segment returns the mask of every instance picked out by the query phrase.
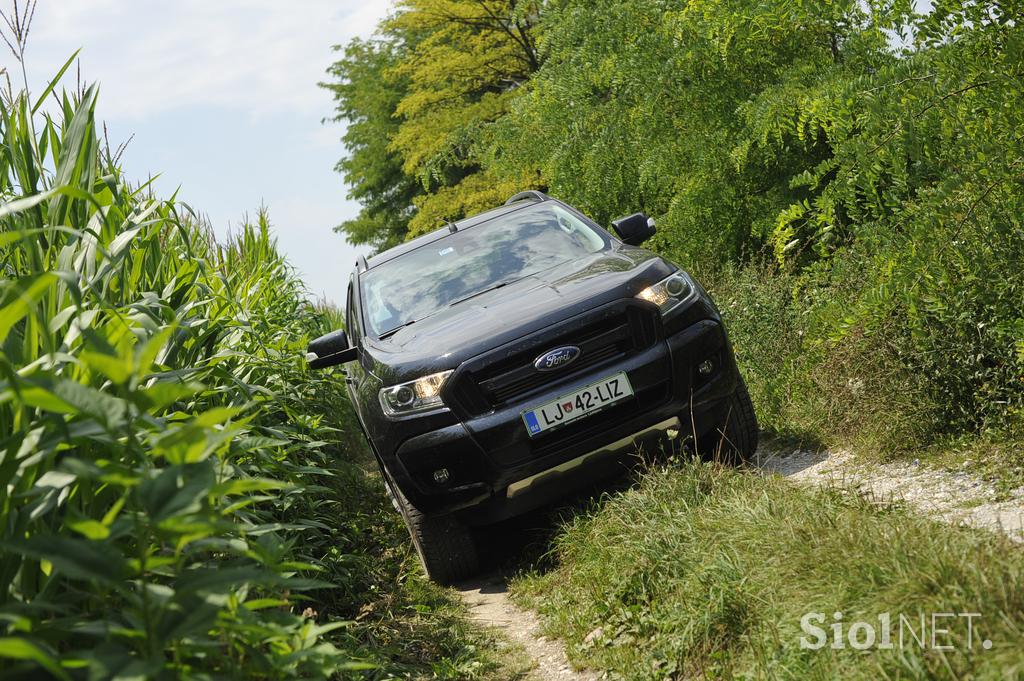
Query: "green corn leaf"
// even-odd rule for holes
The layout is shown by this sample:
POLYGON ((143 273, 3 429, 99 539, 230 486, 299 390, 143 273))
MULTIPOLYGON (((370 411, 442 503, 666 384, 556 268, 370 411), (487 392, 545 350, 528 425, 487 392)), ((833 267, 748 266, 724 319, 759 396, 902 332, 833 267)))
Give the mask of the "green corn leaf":
POLYGON ((65 681, 70 681, 70 676, 61 667, 57 659, 29 640, 17 637, 1 637, 0 642, 0 657, 17 660, 32 661, 54 676, 65 681))
POLYGON ((7 551, 25 556, 48 561, 56 570, 74 579, 92 580, 109 585, 119 585, 125 571, 124 559, 119 555, 113 546, 91 541, 54 535, 41 535, 18 541, 0 540, 0 547, 7 551))
POLYGON ((168 326, 157 331, 144 343, 139 346, 136 351, 136 375, 140 377, 151 371, 154 362, 173 334, 175 330, 175 326, 168 326))
MULTIPOLYGON (((27 210, 48 200, 59 192, 55 189, 50 190, 19 199, 14 200, 0 205, 0 219, 27 210)), ((18 240, 25 234, 33 232, 38 233, 45 230, 24 230, 15 232, 13 237, 6 235, 5 241, 0 243, 2 245, 18 240)))
POLYGON ((30 312, 39 300, 57 282, 57 277, 52 271, 40 274, 26 276, 4 286, 0 294, 0 345, 4 341, 13 326, 30 312))
POLYGON ((56 75, 50 80, 47 86, 37 98, 31 110, 32 115, 36 114, 44 102, 70 67, 81 51, 80 47, 70 56, 58 71, 56 75))
MULTIPOLYGON (((42 234, 49 234, 60 233, 76 237, 80 237, 83 233, 78 230, 62 226, 31 229, 6 231, 0 234, 0 247, 42 234)), ((1 213, 7 206, 13 204, 5 204, 0 210, 1 213)))
POLYGON ((141 224, 121 232, 110 244, 108 250, 111 256, 117 256, 139 233, 144 228, 141 224))
POLYGON ((121 384, 127 381, 132 375, 132 368, 131 360, 103 353, 85 350, 79 354, 79 358, 85 365, 109 378, 116 384, 121 384))

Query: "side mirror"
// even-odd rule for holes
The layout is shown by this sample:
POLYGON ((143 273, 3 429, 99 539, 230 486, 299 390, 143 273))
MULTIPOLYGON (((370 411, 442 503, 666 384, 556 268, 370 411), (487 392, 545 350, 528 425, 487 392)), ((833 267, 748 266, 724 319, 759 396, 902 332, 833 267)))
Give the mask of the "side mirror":
POLYGON ((637 247, 656 233, 655 221, 642 213, 635 214, 617 219, 612 222, 614 230, 623 242, 637 247))
POLYGON ((307 349, 306 359, 310 368, 315 369, 321 369, 353 361, 358 358, 358 352, 356 348, 350 347, 346 332, 342 330, 337 330, 316 339, 310 343, 307 349))

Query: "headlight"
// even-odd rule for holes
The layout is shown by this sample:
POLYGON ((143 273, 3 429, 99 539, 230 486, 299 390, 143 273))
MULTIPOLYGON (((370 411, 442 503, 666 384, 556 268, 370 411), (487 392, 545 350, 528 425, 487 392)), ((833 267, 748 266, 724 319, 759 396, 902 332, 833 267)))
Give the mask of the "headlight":
POLYGON ((663 280, 641 291, 636 297, 655 304, 663 316, 693 296, 695 292, 695 288, 688 276, 680 270, 663 280))
POLYGON ((382 407, 387 416, 400 416, 439 408, 444 406, 439 392, 452 371, 451 370, 422 377, 416 380, 381 389, 379 396, 382 407))

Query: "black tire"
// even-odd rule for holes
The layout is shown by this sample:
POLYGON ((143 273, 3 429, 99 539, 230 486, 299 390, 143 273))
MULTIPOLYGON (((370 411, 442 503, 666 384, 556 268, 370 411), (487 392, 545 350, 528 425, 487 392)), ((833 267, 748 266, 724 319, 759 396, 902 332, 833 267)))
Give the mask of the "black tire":
POLYGON ((746 384, 740 376, 736 389, 729 398, 724 422, 711 431, 704 439, 702 453, 722 462, 735 465, 751 460, 754 456, 758 445, 759 429, 751 399, 746 384))
POLYGON ((429 579, 441 585, 449 585, 472 576, 479 571, 479 558, 474 540, 468 527, 450 515, 426 516, 412 506, 399 489, 386 477, 389 492, 405 523, 420 561, 429 579))

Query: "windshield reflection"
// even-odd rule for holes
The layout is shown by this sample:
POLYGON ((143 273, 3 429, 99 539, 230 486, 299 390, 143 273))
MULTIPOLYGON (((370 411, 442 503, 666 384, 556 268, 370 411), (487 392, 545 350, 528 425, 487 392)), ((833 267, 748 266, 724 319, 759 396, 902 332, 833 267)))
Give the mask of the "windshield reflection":
POLYGON ((365 273, 362 281, 363 305, 370 331, 379 336, 440 311, 456 302, 479 294, 500 284, 513 282, 566 262, 603 250, 608 246, 605 238, 559 205, 547 202, 501 216, 455 233, 402 255, 365 273))

